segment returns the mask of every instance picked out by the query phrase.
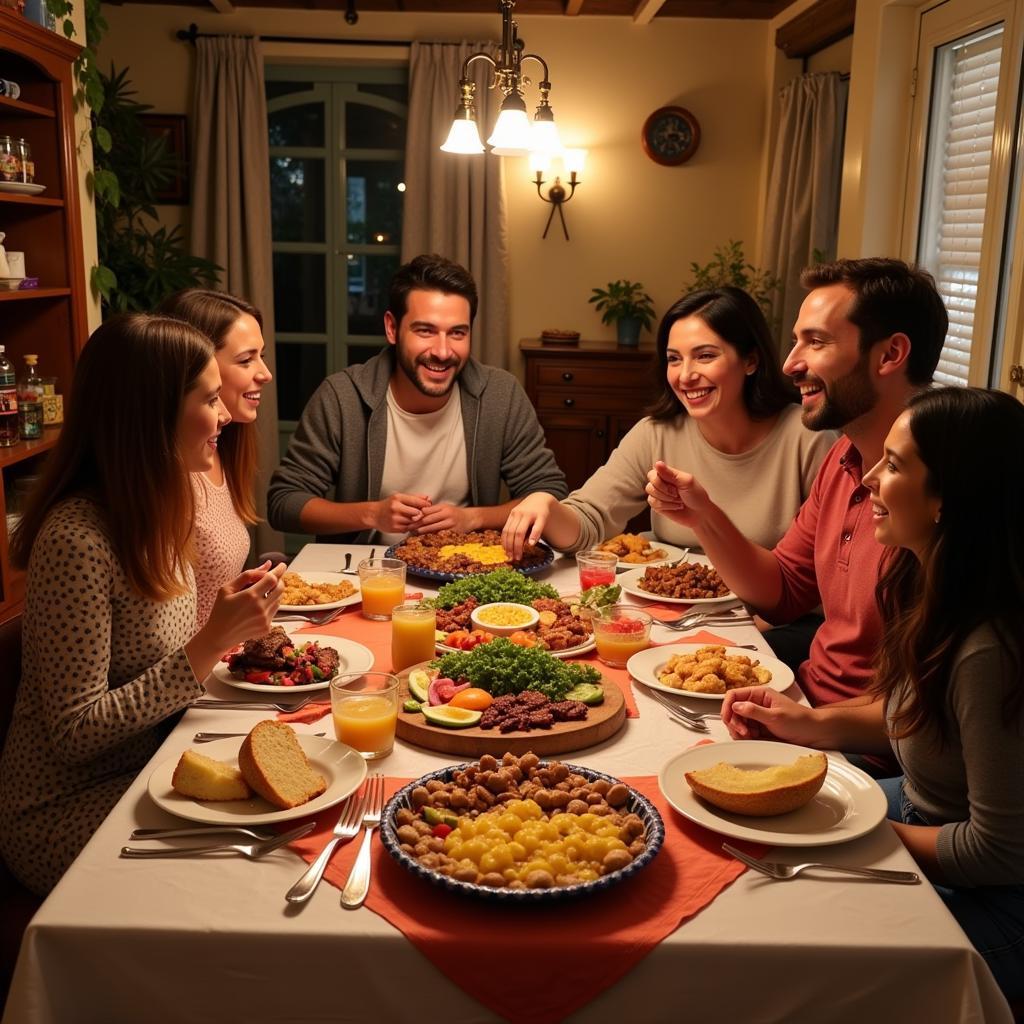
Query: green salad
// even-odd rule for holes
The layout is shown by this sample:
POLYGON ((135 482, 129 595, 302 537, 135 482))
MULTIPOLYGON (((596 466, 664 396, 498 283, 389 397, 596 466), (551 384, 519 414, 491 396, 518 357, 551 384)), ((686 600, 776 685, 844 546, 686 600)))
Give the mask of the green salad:
POLYGON ((456 580, 441 587, 434 601, 434 606, 441 609, 448 609, 460 604, 470 597, 475 597, 478 603, 508 602, 528 604, 539 598, 559 599, 559 593, 549 584, 535 582, 515 570, 503 568, 489 573, 476 575, 456 580))
POLYGON ((520 647, 503 638, 497 638, 468 652, 446 654, 433 663, 439 670, 439 676, 457 681, 466 680, 475 686, 486 690, 496 697, 508 694, 516 694, 528 689, 536 690, 554 701, 563 700, 568 693, 580 684, 601 682, 601 674, 591 666, 565 663, 541 649, 520 647))

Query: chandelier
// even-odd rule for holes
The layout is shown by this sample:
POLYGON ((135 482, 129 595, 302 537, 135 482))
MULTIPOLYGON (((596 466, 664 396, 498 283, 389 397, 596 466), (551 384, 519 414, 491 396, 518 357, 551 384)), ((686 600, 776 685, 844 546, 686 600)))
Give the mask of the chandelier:
POLYGON ((504 97, 494 129, 487 141, 494 154, 501 156, 522 156, 532 152, 557 153, 561 148, 558 131, 548 99, 551 85, 546 62, 537 54, 523 53, 524 43, 518 36, 517 24, 511 17, 516 0, 499 0, 502 19, 502 41, 498 60, 484 52, 474 53, 463 62, 459 85, 461 96, 447 140, 440 148, 448 153, 475 154, 485 152, 479 134, 475 105, 476 84, 469 78, 469 66, 476 60, 488 61, 493 67, 493 78, 489 87, 500 89, 504 97), (522 87, 533 83, 522 74, 522 62, 533 59, 543 66, 543 80, 537 83, 540 98, 532 123, 528 118, 522 87))

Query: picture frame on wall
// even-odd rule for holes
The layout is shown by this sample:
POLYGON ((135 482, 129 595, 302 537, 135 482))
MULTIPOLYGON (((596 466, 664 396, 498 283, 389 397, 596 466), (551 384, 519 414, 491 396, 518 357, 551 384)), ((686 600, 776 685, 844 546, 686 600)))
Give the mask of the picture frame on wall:
POLYGON ((162 137, 166 139, 169 153, 175 158, 176 172, 166 187, 156 192, 155 200, 158 204, 177 205, 187 205, 190 200, 188 147, 187 119, 186 115, 166 114, 142 114, 139 119, 146 134, 155 137, 162 137))

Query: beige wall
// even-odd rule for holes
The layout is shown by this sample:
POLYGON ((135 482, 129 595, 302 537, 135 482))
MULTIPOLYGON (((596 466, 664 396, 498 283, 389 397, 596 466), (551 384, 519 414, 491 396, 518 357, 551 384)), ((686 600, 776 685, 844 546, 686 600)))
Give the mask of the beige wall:
MULTIPOLYGON (((509 346, 548 327, 574 328, 591 337, 613 337, 587 303, 591 288, 623 276, 644 282, 660 314, 680 294, 691 261, 706 262, 717 245, 733 237, 745 241, 752 256, 758 228, 758 186, 764 145, 768 87, 764 71, 770 41, 766 22, 664 18, 641 28, 622 18, 522 17, 519 31, 529 46, 548 60, 553 86, 551 100, 566 143, 586 147, 590 154, 582 185, 565 211, 572 240, 567 243, 554 225, 546 241, 540 238, 549 208, 537 199, 525 159, 506 158, 509 205, 512 313, 509 346), (663 168, 648 160, 640 145, 640 127, 650 111, 667 104, 682 104, 694 113, 703 127, 700 151, 683 167, 663 168)), ((103 65, 128 66, 139 97, 161 113, 188 113, 192 84, 192 48, 174 39, 174 32, 195 19, 201 31, 399 39, 494 38, 500 25, 498 16, 402 15, 361 14, 357 27, 349 29, 337 12, 264 10, 226 16, 185 6, 104 6, 110 29, 99 54, 103 65)), ((163 208, 166 223, 181 221, 181 208, 163 208)), ((336 59, 343 54, 337 46, 310 52, 336 59)), ((370 51, 361 47, 347 52, 366 60, 370 51)), ((282 46, 269 44, 269 54, 283 54, 282 46)))

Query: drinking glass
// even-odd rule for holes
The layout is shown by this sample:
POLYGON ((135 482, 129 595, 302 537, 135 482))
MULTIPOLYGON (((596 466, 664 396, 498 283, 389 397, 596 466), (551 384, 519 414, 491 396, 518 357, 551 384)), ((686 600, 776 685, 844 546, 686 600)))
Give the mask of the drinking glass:
POLYGON ((581 592, 595 586, 613 584, 615 580, 618 556, 611 552, 602 551, 593 549, 577 553, 576 558, 578 566, 581 592))
POLYGON ((631 656, 650 647, 650 636, 653 616, 641 609, 623 605, 615 605, 596 614, 592 620, 597 653, 599 660, 612 667, 624 667, 631 656))
POLYGON ((399 681, 394 674, 381 672, 339 673, 330 683, 332 709, 336 738, 354 749, 368 761, 387 756, 393 748, 397 721, 399 681))
POLYGON ((361 561, 358 566, 362 601, 362 613, 364 617, 375 620, 387 620, 391 618, 392 610, 405 599, 406 562, 395 558, 375 558, 361 561))
POLYGON ((418 601, 407 601, 393 608, 392 617, 392 667, 394 672, 399 672, 411 666, 432 659, 435 653, 436 614, 434 608, 425 606, 418 601))

